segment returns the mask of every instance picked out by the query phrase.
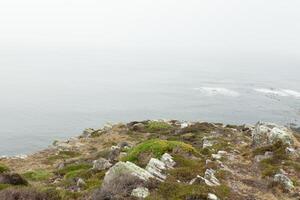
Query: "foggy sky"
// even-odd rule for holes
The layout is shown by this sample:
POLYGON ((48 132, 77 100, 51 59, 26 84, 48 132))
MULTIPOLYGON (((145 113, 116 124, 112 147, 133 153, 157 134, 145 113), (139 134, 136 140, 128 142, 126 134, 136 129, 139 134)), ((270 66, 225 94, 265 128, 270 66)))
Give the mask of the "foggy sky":
POLYGON ((2 56, 11 50, 17 49, 25 53, 31 49, 52 48, 78 48, 126 49, 133 51, 146 50, 150 51, 167 50, 181 52, 200 52, 206 54, 212 53, 222 55, 249 53, 265 54, 272 56, 285 56, 296 59, 300 52, 300 11, 300 1, 296 0, 253 0, 249 1, 231 0, 191 0, 187 1, 179 0, 148 1, 144 0, 115 0, 111 1, 95 0, 51 0, 46 1, 36 0, 11 0, 0 2, 0 49, 2 56))

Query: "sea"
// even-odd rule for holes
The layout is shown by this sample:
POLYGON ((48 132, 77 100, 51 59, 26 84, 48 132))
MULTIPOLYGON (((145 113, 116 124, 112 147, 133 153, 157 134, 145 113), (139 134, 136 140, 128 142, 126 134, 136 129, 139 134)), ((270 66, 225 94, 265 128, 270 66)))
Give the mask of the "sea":
POLYGON ((212 52, 209 56, 195 53, 180 54, 175 52, 148 51, 133 51, 122 49, 118 51, 81 48, 77 47, 70 49, 61 49, 17 51, 12 51, 0 54, 0 155, 10 156, 24 154, 29 154, 47 147, 55 140, 78 136, 86 128, 100 128, 107 123, 129 122, 135 120, 158 119, 176 119, 184 121, 199 121, 218 122, 232 124, 254 124, 259 121, 273 122, 284 125, 300 126, 300 61, 276 55, 238 54, 214 55, 212 52))

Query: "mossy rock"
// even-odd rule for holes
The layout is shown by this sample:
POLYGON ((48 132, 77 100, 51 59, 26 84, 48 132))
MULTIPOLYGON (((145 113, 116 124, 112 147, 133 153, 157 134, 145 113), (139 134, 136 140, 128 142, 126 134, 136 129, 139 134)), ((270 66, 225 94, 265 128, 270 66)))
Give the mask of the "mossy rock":
POLYGON ((128 155, 121 160, 125 161, 129 161, 137 163, 139 162, 140 155, 145 154, 150 155, 156 158, 160 158, 165 152, 172 152, 176 147, 176 149, 180 149, 180 151, 194 155, 199 155, 199 154, 195 148, 191 145, 183 142, 177 141, 172 141, 156 139, 152 139, 144 142, 134 147, 128 151, 128 155))
POLYGON ((149 121, 146 125, 146 131, 153 133, 157 132, 161 132, 168 131, 172 129, 172 126, 169 124, 165 122, 157 121, 149 121))
POLYGON ((37 170, 25 172, 22 176, 28 180, 33 181, 43 181, 49 179, 53 174, 50 172, 46 170, 40 169, 37 170))

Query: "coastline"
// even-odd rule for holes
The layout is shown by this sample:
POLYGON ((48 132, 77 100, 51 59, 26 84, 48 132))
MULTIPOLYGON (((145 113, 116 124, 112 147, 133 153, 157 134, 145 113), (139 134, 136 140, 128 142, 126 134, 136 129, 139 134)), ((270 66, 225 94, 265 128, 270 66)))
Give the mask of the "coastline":
MULTIPOLYGON (((125 161, 129 161, 143 168, 148 165, 152 159, 159 158, 164 153, 170 153, 168 159, 174 159, 174 163, 181 163, 178 159, 191 160, 196 163, 185 167, 174 164, 168 173, 160 177, 173 177, 176 170, 188 169, 181 176, 175 175, 180 182, 180 187, 186 187, 184 182, 201 175, 205 170, 212 169, 217 173, 226 173, 221 176, 215 176, 219 179, 221 190, 206 184, 199 183, 201 187, 208 186, 207 190, 218 196, 225 195, 229 198, 235 195, 241 199, 252 196, 250 189, 256 191, 257 199, 294 199, 289 196, 294 195, 299 191, 298 182, 300 175, 300 165, 296 164, 300 154, 299 143, 300 135, 289 128, 270 123, 259 122, 255 125, 225 125, 221 123, 195 122, 184 122, 176 120, 147 120, 125 123, 109 124, 100 129, 86 128, 82 134, 64 141, 54 141, 52 145, 43 150, 27 155, 8 157, 0 157, 0 168, 2 164, 9 169, 9 173, 18 173, 24 178, 32 188, 49 187, 55 190, 64 199, 79 199, 92 198, 94 191, 104 187, 106 177, 110 169, 119 163, 125 161), (273 176, 280 173, 279 169, 284 171, 284 175, 291 178, 295 182, 291 191, 286 194, 285 190, 274 193, 273 190, 257 188, 246 183, 242 183, 244 179, 259 181, 264 184, 269 184, 273 176), (277 151, 273 148, 283 148, 290 160, 282 159, 291 164, 288 166, 279 162, 274 164, 264 166, 262 162, 275 156, 277 151), (104 162, 110 166, 96 171, 95 162, 104 162), (282 142, 282 146, 274 146, 277 140, 282 142), (137 153, 140 149, 151 148, 142 153, 137 153), (232 184, 240 183, 234 191, 232 184), (84 186, 78 184, 79 180, 84 182, 84 186), (71 166, 77 169, 69 172, 71 166), (273 167, 271 171, 266 172, 269 168, 273 167), (260 135, 265 131, 266 136, 260 135), (197 165, 197 170, 192 168, 197 165), (221 193, 224 189, 226 194, 221 193), (266 151, 260 148, 267 148, 266 151), (248 172, 243 170, 248 168, 248 172), (257 174, 261 175, 257 179, 257 174)), ((157 195, 155 191, 161 189, 161 186, 150 192, 152 196, 157 195)), ((175 180, 167 180, 168 184, 173 185, 175 180)), ((14 188, 14 186, 7 185, 8 188, 14 188)))

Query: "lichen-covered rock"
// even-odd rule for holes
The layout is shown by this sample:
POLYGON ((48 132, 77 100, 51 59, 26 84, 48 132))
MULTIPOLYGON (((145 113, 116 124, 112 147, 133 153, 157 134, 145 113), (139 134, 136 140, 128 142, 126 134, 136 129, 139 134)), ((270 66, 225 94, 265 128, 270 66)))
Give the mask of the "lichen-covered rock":
POLYGON ((93 161, 93 169, 96 170, 102 170, 107 169, 113 165, 107 160, 103 158, 100 158, 100 159, 93 161))
POLYGON ((90 137, 93 132, 95 132, 95 130, 91 128, 87 128, 83 131, 82 136, 85 137, 90 137))
POLYGON ((213 146, 214 142, 214 141, 208 139, 208 137, 204 137, 203 140, 202 144, 202 148, 205 148, 213 146))
POLYGON ((117 161, 119 156, 121 152, 121 148, 118 146, 112 146, 110 150, 112 150, 109 152, 108 159, 111 161, 117 161))
POLYGON ((219 181, 215 176, 215 170, 211 169, 207 169, 205 172, 204 178, 208 180, 212 183, 217 186, 221 184, 220 183, 219 181))
POLYGON ((264 155, 256 155, 254 158, 254 159, 256 162, 260 162, 261 161, 272 157, 273 156, 273 152, 267 151, 267 153, 266 151, 264 155))
POLYGON ((207 199, 210 200, 219 200, 219 199, 215 194, 209 193, 208 194, 207 199))
POLYGON ((197 177, 193 179, 189 182, 190 185, 197 184, 205 184, 212 187, 217 186, 221 185, 220 184, 219 180, 215 177, 215 171, 212 169, 207 169, 205 173, 204 177, 197 175, 197 177))
POLYGON ((145 129, 145 125, 142 123, 137 123, 133 125, 132 125, 131 129, 134 131, 143 131, 145 129))
POLYGON ((131 194, 131 196, 133 196, 139 198, 144 198, 148 197, 150 193, 149 192, 148 188, 143 187, 139 187, 135 189, 134 189, 131 194))
POLYGON ((176 163, 173 159, 173 158, 170 154, 166 153, 164 154, 163 154, 160 160, 165 164, 167 168, 173 168, 176 164, 176 163))
POLYGON ((294 189, 294 185, 293 183, 286 175, 282 174, 276 174, 274 177, 274 182, 279 183, 286 191, 290 192, 294 189))
POLYGON ((255 128, 252 132, 252 142, 254 146, 263 146, 273 144, 279 141, 290 146, 294 144, 295 139, 292 132, 287 128, 282 126, 279 126, 273 123, 268 123, 258 122, 255 127, 255 128))
POLYGON ((151 178, 154 178, 154 176, 146 170, 138 166, 133 163, 129 162, 130 161, 124 162, 120 161, 110 168, 106 173, 104 179, 104 183, 107 183, 119 176, 121 175, 128 174, 132 175, 139 178, 140 179, 145 181, 151 178))
POLYGON ((166 179, 166 175, 162 172, 167 169, 166 164, 163 162, 155 158, 151 158, 149 162, 146 167, 146 170, 159 180, 162 181, 166 179))
POLYGON ((76 183, 76 184, 78 187, 82 187, 86 186, 86 182, 81 178, 79 178, 76 183))

